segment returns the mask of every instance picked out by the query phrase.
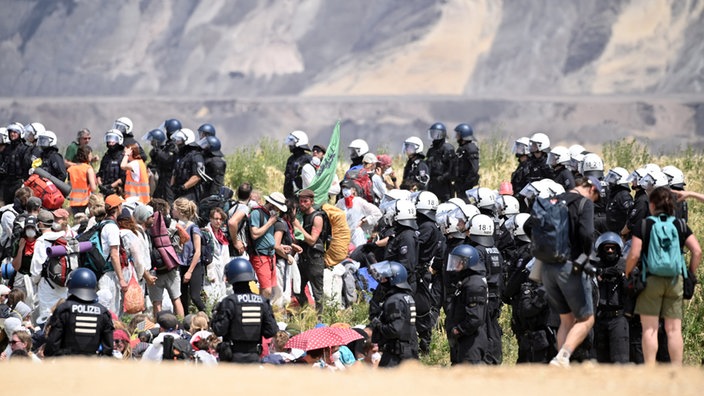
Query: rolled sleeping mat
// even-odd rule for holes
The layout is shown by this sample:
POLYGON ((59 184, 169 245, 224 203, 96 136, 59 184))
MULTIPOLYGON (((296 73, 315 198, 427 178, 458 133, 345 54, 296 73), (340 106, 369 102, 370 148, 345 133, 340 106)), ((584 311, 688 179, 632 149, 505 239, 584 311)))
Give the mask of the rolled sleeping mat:
MULTIPOLYGON (((69 254, 68 250, 67 250, 66 246, 55 245, 53 246, 49 246, 46 251, 48 256, 53 258, 54 257, 60 257, 69 254)), ((93 244, 89 241, 83 241, 78 243, 78 253, 83 253, 88 251, 93 248, 93 244)))
POLYGON ((64 182, 49 173, 49 172, 42 168, 34 168, 34 172, 41 177, 50 180, 59 190, 66 198, 70 194, 71 190, 70 184, 64 182))

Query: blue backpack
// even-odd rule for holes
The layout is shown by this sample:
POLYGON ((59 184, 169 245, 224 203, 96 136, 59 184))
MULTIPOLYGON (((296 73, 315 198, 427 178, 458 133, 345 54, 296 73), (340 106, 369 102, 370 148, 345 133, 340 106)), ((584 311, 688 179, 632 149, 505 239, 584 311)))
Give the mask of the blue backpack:
MULTIPOLYGON (((538 197, 531 208, 532 225, 531 248, 531 254, 537 259, 545 263, 552 264, 562 264, 568 261, 571 253, 570 242, 570 216, 567 201, 560 199, 547 199, 538 197)), ((586 199, 581 198, 578 211, 581 212, 585 204, 586 199)))
MULTIPOLYGON (((687 279, 687 273, 682 252, 678 228, 675 223, 677 221, 684 230, 682 220, 678 220, 673 216, 660 215, 647 217, 654 222, 649 232, 647 254, 643 257, 642 261, 644 269, 642 272, 643 281, 648 273, 656 276, 676 278, 679 274, 687 279)), ((646 240, 646 220, 643 220, 642 227, 644 240, 646 240)))

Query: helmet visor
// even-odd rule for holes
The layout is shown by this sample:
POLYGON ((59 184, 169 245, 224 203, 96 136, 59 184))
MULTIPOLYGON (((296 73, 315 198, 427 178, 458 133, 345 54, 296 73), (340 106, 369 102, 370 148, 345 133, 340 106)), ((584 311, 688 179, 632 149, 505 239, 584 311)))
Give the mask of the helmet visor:
POLYGON ((403 152, 408 155, 415 154, 417 151, 418 147, 419 146, 413 143, 405 142, 404 141, 403 148, 403 152))
POLYGON ((298 142, 298 139, 294 136, 290 134, 289 134, 286 139, 285 142, 286 145, 290 147, 295 147, 298 142))
POLYGON ((559 162, 559 156, 551 152, 551 153, 548 154, 547 159, 547 164, 552 167, 556 166, 559 162))
POLYGON ((513 147, 512 149, 512 153, 516 155, 525 155, 529 154, 529 149, 527 145, 523 143, 517 142, 515 142, 513 147))
POLYGON ((539 190, 532 184, 534 183, 528 183, 519 193, 519 195, 523 196, 524 198, 531 199, 539 195, 539 190))
POLYGON ((385 278, 389 278, 392 274, 390 262, 388 261, 383 261, 378 263, 374 264, 369 267, 369 272, 372 277, 379 282, 385 278))
POLYGON ((468 199, 469 204, 473 205, 477 205, 478 204, 480 200, 479 193, 479 189, 477 188, 471 188, 473 189, 466 190, 465 193, 468 199))
POLYGON ((610 170, 607 174, 604 179, 605 182, 609 184, 614 185, 618 184, 621 178, 621 176, 617 173, 612 170, 610 170))
POLYGON ((120 121, 115 121, 112 128, 115 129, 119 130, 124 134, 126 134, 127 133, 129 129, 128 125, 120 121))
POLYGON ((638 185, 642 188, 646 190, 652 189, 655 185, 655 179, 652 175, 648 174, 647 174, 638 181, 638 185))
POLYGON ((428 136, 430 140, 440 140, 445 139, 446 133, 443 131, 439 129, 429 129, 428 132, 428 136))
POLYGON ((112 134, 106 134, 105 137, 105 142, 108 143, 119 143, 119 136, 116 135, 111 133, 112 134))
POLYGON ((173 133, 171 137, 172 140, 177 144, 184 144, 187 139, 187 135, 180 130, 178 131, 173 133))
POLYGON ((207 136, 197 141, 196 144, 204 150, 210 148, 210 144, 208 141, 207 136))
POLYGON ((531 153, 540 151, 542 146, 540 142, 536 141, 530 141, 530 151, 531 153))
POLYGON ((37 145, 40 147, 49 147, 52 145, 53 141, 53 140, 51 137, 47 136, 40 136, 37 141, 37 145))

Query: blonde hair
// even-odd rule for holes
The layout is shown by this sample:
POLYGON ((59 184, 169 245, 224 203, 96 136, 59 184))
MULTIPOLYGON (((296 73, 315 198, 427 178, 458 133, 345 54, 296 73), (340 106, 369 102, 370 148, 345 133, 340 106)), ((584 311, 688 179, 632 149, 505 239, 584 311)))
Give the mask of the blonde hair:
POLYGON ((187 198, 182 197, 177 199, 173 202, 173 206, 180 214, 184 216, 186 220, 193 221, 197 216, 197 207, 195 203, 187 198))
POLYGON ((209 323, 208 316, 204 312, 200 311, 191 318, 190 327, 190 334, 194 334, 199 331, 204 330, 209 330, 209 323))

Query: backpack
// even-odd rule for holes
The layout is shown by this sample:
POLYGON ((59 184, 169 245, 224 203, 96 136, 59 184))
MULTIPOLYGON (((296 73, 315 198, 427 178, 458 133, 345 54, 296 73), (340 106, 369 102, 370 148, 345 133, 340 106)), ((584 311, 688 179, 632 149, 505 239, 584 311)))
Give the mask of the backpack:
POLYGON ((325 250, 325 262, 328 267, 336 265, 345 260, 348 256, 348 251, 351 238, 351 232, 348 225, 345 212, 336 206, 325 203, 322 206, 320 211, 323 215, 323 229, 320 237, 324 244, 325 250))
POLYGON ((32 189, 34 196, 41 198, 43 207, 49 210, 55 210, 60 208, 64 205, 65 198, 64 196, 54 183, 46 179, 41 177, 37 174, 32 174, 23 184, 31 189, 32 189))
MULTIPOLYGON (((200 263, 205 266, 206 266, 212 263, 214 254, 214 238, 212 234, 208 231, 204 229, 201 229, 201 248, 200 263)), ((191 240, 193 237, 193 228, 191 228, 191 240)))
POLYGON ((198 218, 197 225, 202 228, 208 224, 209 220, 210 213, 214 208, 218 207, 223 208, 226 202, 225 198, 220 195, 212 195, 201 200, 198 204, 198 218))
MULTIPOLYGON (((570 216, 567 201, 560 199, 547 199, 538 197, 531 208, 532 227, 531 248, 531 254, 537 259, 545 263, 554 264, 562 264, 566 262, 570 259, 571 252, 570 243, 570 216)), ((582 198, 579 204, 578 213, 581 213, 587 199, 582 198)))
POLYGON ((94 272, 96 276, 96 279, 100 279, 102 276, 111 266, 103 255, 100 235, 104 226, 109 223, 115 221, 111 220, 104 220, 87 230, 76 238, 79 242, 86 241, 91 242, 94 248, 85 253, 80 255, 79 260, 79 267, 87 268, 94 272))
POLYGON ((14 204, 10 204, 0 207, 0 220, 6 212, 11 212, 15 214, 15 222, 13 223, 13 230, 11 234, 12 235, 8 235, 4 245, 0 246, 0 259, 12 258, 13 243, 16 239, 15 236, 15 227, 14 225, 17 221, 18 214, 14 208, 14 204))
POLYGON ((70 237, 60 237, 53 242, 51 246, 62 246, 68 251, 66 255, 51 257, 49 255, 43 264, 41 275, 50 280, 58 286, 65 287, 68 277, 72 270, 78 267, 78 254, 69 252, 78 252, 78 240, 70 237))
MULTIPOLYGON (((663 277, 671 277, 676 279, 677 275, 682 275, 686 279, 687 273, 681 248, 681 244, 678 229, 674 221, 680 222, 680 228, 684 229, 681 219, 677 219, 673 216, 659 215, 661 216, 649 216, 647 219, 653 220, 653 224, 649 231, 647 254, 643 258, 642 262, 644 267, 642 274, 643 280, 645 280, 646 274, 650 274, 663 277)), ((646 240, 646 220, 643 220, 642 227, 644 240, 646 240)))
POLYGON ((344 180, 349 180, 353 181, 358 194, 357 195, 363 198, 369 202, 374 204, 374 197, 373 192, 372 181, 369 175, 362 166, 356 166, 348 170, 345 175, 344 180))

